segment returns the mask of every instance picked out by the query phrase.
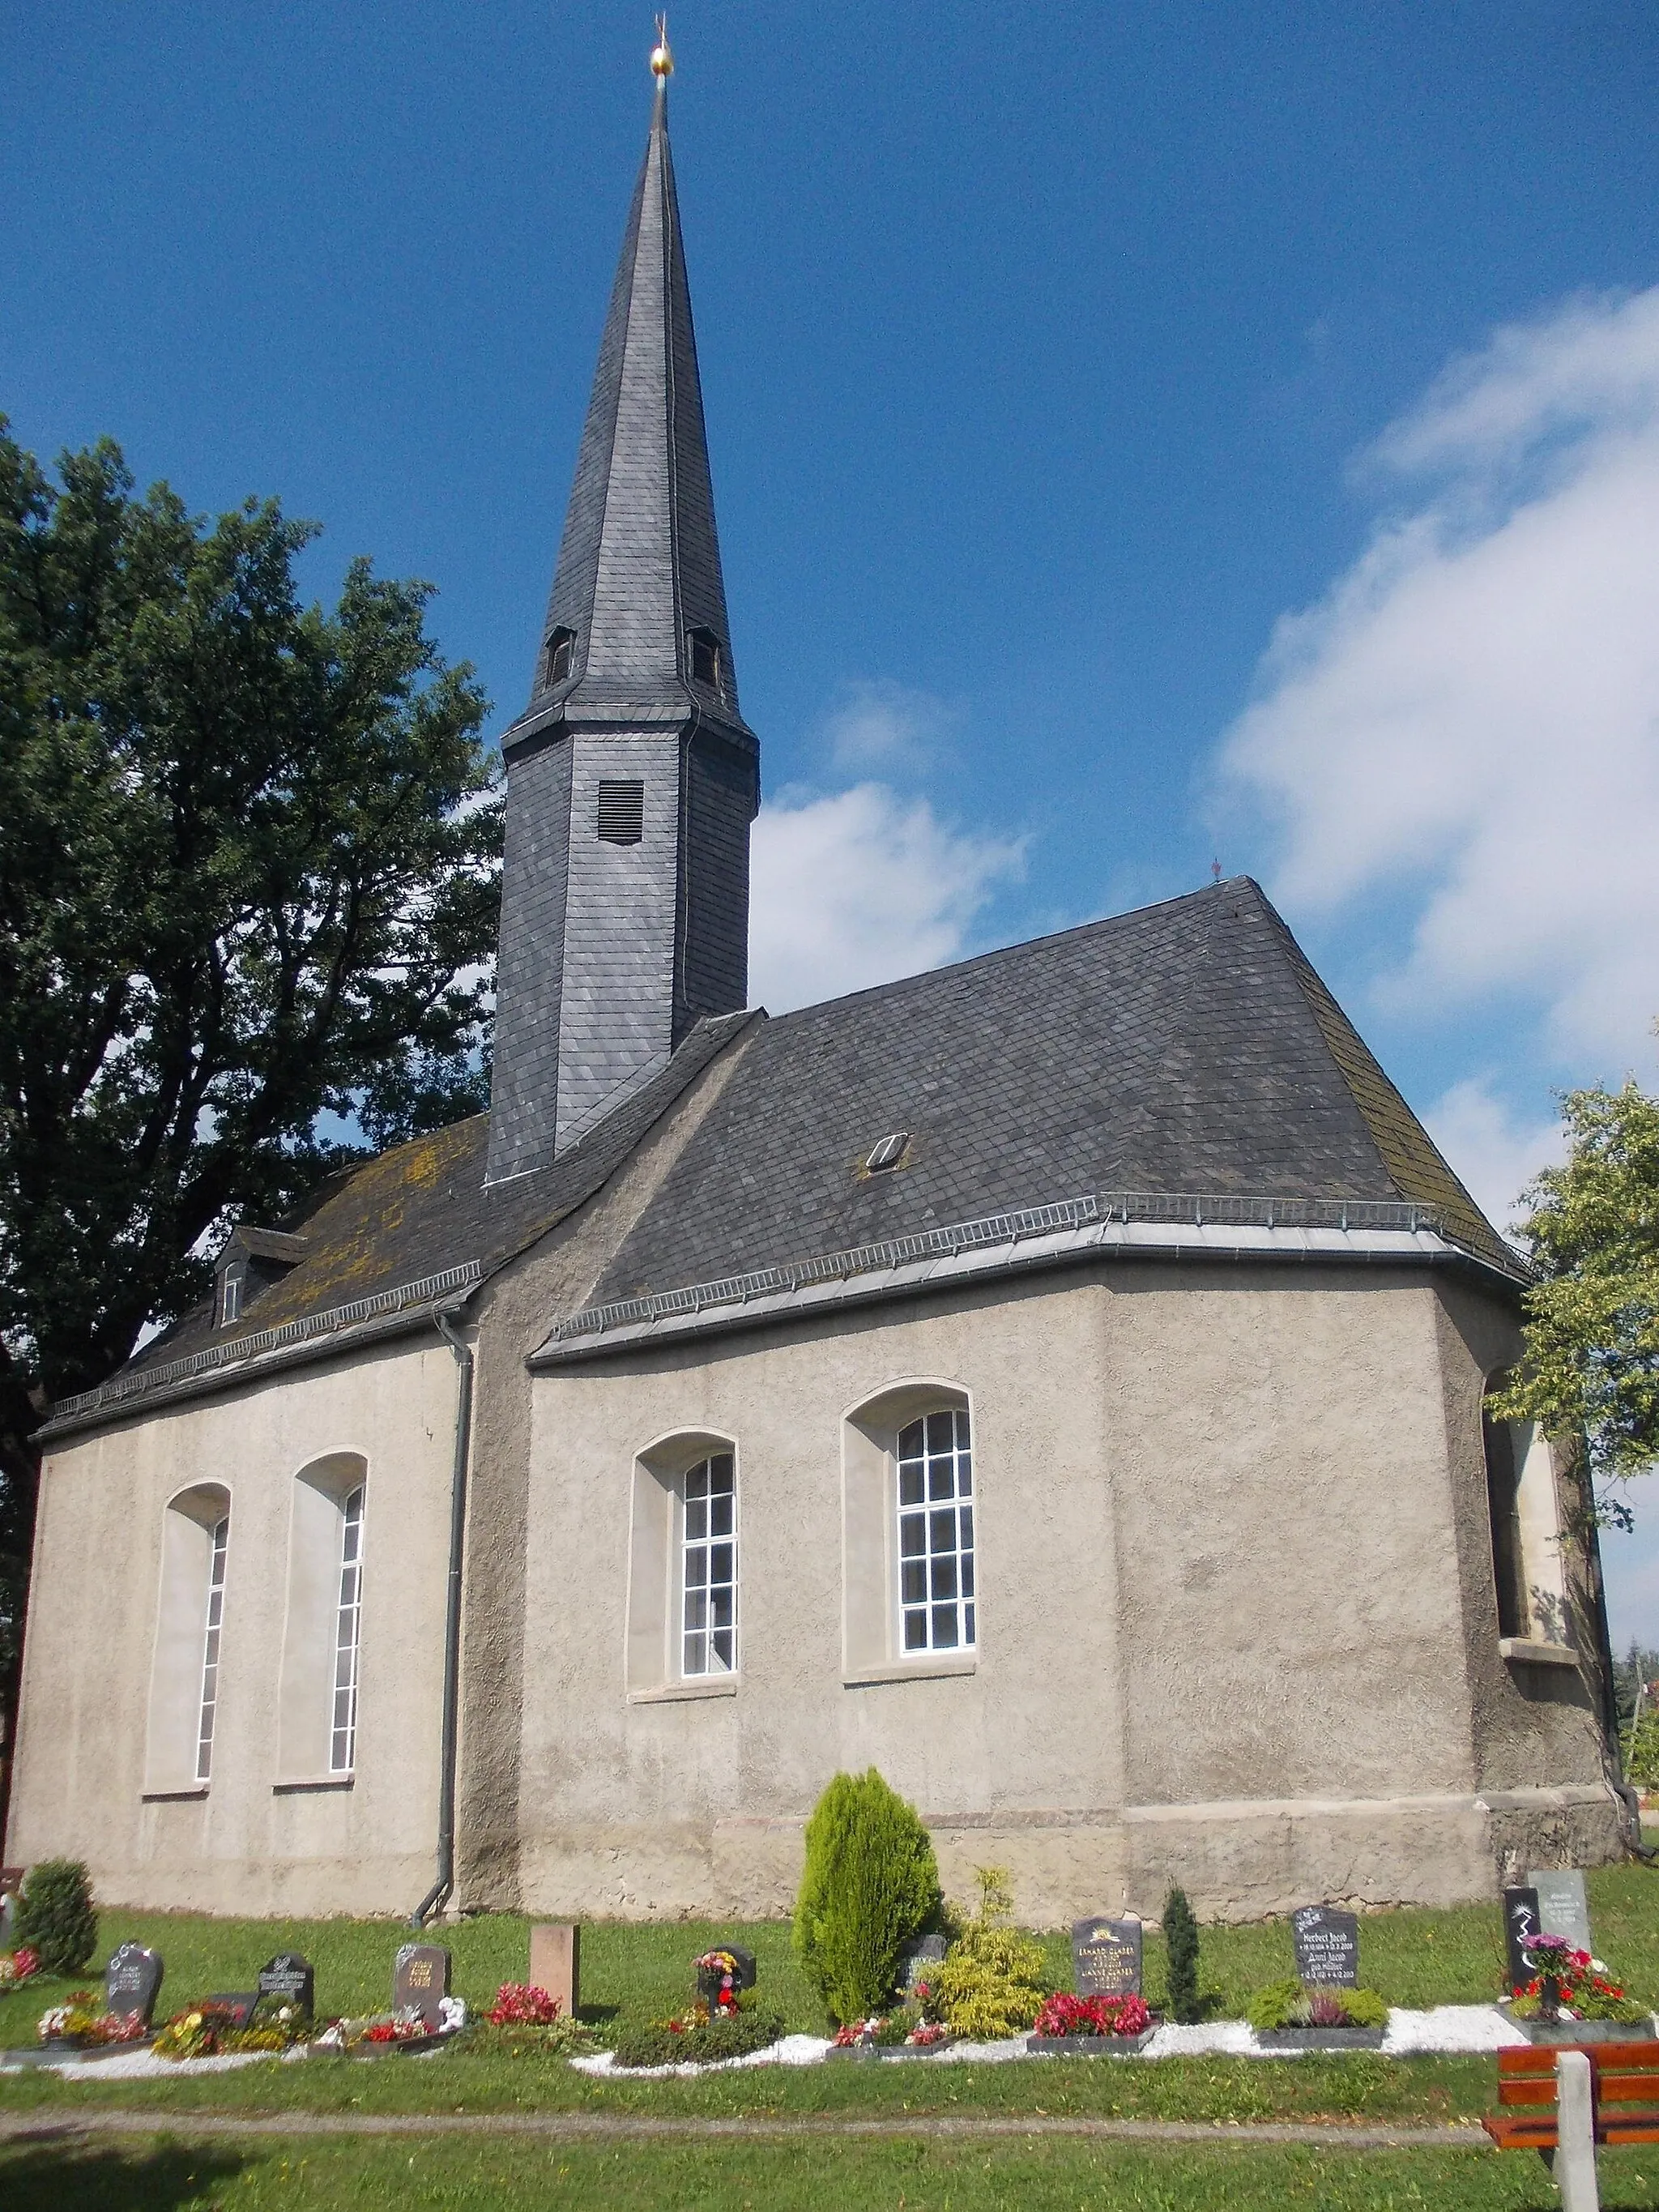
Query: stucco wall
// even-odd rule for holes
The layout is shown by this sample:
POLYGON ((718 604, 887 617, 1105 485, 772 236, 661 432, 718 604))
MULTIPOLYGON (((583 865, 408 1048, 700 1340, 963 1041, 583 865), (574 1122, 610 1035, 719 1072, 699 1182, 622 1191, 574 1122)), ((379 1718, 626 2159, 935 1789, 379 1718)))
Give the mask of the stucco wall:
MULTIPOLYGON (((520 1799, 522 1896, 531 1910, 561 1914, 786 1910, 798 1877, 801 1825, 837 1768, 874 1764, 924 1811, 939 1844, 947 1884, 963 1891, 976 1861, 1012 1864, 1020 1911, 1037 1922, 1127 1902, 1154 1912, 1170 1879, 1182 1879, 1201 1911, 1235 1917, 1283 1910, 1311 1897, 1436 1902, 1490 1893, 1504 1821, 1529 1844, 1565 1818, 1580 1856, 1610 1854, 1618 1841, 1593 1740, 1508 1687, 1468 1528, 1472 1498, 1482 1503, 1477 1383, 1427 1277, 1335 1270, 1120 1268, 870 1310, 791 1332, 775 1328, 541 1375, 533 1387, 520 1799), (969 1395, 979 1495, 980 1649, 974 1670, 936 1678, 849 1684, 842 1677, 842 1442, 849 1409, 901 1382, 927 1377, 969 1395), (678 1430, 731 1438, 738 1457, 741 1675, 733 1692, 643 1703, 629 1699, 623 1662, 635 1457, 678 1430), (1509 1698, 1504 1805, 1486 1795, 1473 1682, 1509 1698), (1474 1408, 1473 1460, 1448 1392, 1474 1408)), ((1497 1330, 1504 1310, 1476 1291, 1462 1302, 1497 1330)))
POLYGON ((20 1863, 63 1853, 88 1861, 99 1897, 110 1903, 243 1912, 408 1912, 431 1883, 434 1845, 448 1504, 456 1398, 455 1360, 430 1334, 348 1361, 306 1368, 73 1443, 48 1457, 43 1476, 8 1856, 20 1863), (349 1790, 283 1791, 278 1762, 277 1707, 295 1475, 314 1458, 345 1450, 368 1460, 359 1712, 355 1778, 349 1790), (224 1484, 231 1493, 219 1697, 210 1789, 202 1796, 145 1799, 146 1723, 156 1619, 163 1516, 170 1498, 194 1483, 224 1484))

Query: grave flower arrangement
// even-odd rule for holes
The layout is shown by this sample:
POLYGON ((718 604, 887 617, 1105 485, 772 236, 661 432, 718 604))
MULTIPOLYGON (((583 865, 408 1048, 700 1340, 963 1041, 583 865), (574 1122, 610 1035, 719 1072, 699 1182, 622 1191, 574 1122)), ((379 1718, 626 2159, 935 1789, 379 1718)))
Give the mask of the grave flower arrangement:
POLYGON ((338 2020, 331 2023, 313 2043, 313 2051, 336 2055, 349 2055, 434 2039, 455 2033, 467 2024, 468 2012, 465 2002, 457 1996, 440 1999, 438 2028, 429 2028, 419 2008, 403 2008, 384 2014, 338 2020))
POLYGON ((1559 1936, 1539 1934, 1527 1944, 1523 1955, 1534 1972, 1530 1981, 1514 1986, 1508 2008, 1515 2017, 1613 2021, 1632 2025, 1648 2019, 1650 2008, 1627 1996, 1624 1987, 1609 1978, 1605 1964, 1559 1936))
POLYGON ((173 2016, 157 2035, 153 2046, 155 2055, 174 2062, 234 2053, 278 2055, 309 2036, 310 2022, 294 2002, 269 1996, 261 1998, 246 2023, 239 2026, 230 2008, 203 2000, 173 2016))
POLYGON ((955 2040, 951 2029, 938 2013, 930 1983, 920 1980, 914 1987, 905 2005, 890 2013, 845 2025, 837 2030, 831 2045, 833 2049, 878 2048, 934 2049, 955 2040))
POLYGON ((711 2063, 746 2056, 773 2043, 784 2033, 781 2016, 757 2007, 753 1991, 744 1991, 732 2008, 716 2013, 700 2000, 682 2014, 623 2030, 612 2044, 616 2065, 623 2068, 653 2067, 684 2063, 711 2063))
POLYGON ((514 2057, 559 2051, 587 2043, 591 2032, 579 2020, 564 2015, 560 2001, 538 1985, 507 1983, 501 1985, 492 2005, 484 2012, 479 2033, 483 2050, 514 2057))
POLYGON ((1136 1995, 1080 1996, 1066 1991, 1048 1996, 1037 2014, 1033 2031, 1041 2038, 1080 2036, 1138 2037, 1153 2025, 1153 2014, 1143 1998, 1136 1995))
POLYGON ((698 1957, 693 1963, 701 1985, 708 1988, 708 2009, 715 2017, 735 2014, 739 2007, 738 1963, 731 1952, 716 1948, 698 1957))
POLYGON ((39 1953, 28 1946, 22 1946, 12 1952, 0 1952, 0 1995, 21 1986, 40 1972, 39 1953))
POLYGON ((96 2048, 143 2040, 149 2032, 142 2013, 116 2014, 104 2009, 93 1992, 74 1992, 65 2003, 48 2008, 40 2017, 36 2033, 42 2042, 70 2044, 79 2048, 96 2048))
POLYGON ((1389 2007, 1376 1991, 1359 1988, 1307 1986, 1296 1978, 1287 1978, 1258 1990, 1248 2002, 1244 2014, 1250 2027, 1261 2032, 1309 2027, 1378 2029, 1387 2027, 1389 2007))

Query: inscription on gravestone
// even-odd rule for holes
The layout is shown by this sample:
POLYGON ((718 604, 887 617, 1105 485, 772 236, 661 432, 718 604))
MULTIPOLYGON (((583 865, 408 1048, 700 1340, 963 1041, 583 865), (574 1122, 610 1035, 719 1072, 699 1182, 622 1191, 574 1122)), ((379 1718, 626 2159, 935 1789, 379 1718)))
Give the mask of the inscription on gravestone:
POLYGON ((147 2027, 150 2024, 165 1970, 161 1954, 130 1941, 120 1945, 109 1959, 106 1978, 106 2007, 111 2012, 124 2014, 140 2014, 147 2027))
POLYGON ((441 2023, 440 2002, 449 1995, 451 1956, 447 1948, 435 1945, 412 1943, 401 1947, 396 1954, 392 1999, 394 2011, 418 2013, 428 2030, 435 2032, 441 2023))
POLYGON ((1560 1936, 1577 1948, 1589 1952, 1593 1949, 1584 1874, 1577 1869, 1529 1870, 1528 1883, 1537 1898, 1540 1924, 1543 1932, 1560 1936))
POLYGON ((260 1997, 271 1996, 295 2005, 304 2016, 310 2019, 314 2010, 314 1969, 301 1954, 284 1952, 273 1957, 258 1976, 258 1994, 260 1997))
POLYGON ((1096 1917, 1075 1922, 1070 1930, 1076 1991, 1082 1996, 1122 1996, 1140 1993, 1142 1976, 1143 1924, 1136 1918, 1096 1917))
POLYGON ((1523 1985, 1534 1978, 1534 1970, 1524 1957, 1526 1948, 1541 1930, 1539 1895, 1534 1887, 1516 1886, 1505 1888, 1502 1893, 1509 1986, 1511 1990, 1523 1985))
POLYGON ((1357 1987, 1358 1979, 1358 1921, 1355 1913, 1322 1905, 1300 1908, 1291 1917, 1297 1976, 1305 1984, 1329 1987, 1357 1987))

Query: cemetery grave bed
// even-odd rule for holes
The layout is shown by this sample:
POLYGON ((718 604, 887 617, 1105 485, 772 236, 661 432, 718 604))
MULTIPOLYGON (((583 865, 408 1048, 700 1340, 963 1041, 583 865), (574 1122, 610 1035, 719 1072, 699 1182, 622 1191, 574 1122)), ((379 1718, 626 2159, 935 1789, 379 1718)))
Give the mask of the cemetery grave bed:
MULTIPOLYGON (((823 2205, 945 2205, 955 2212, 1003 2212, 1010 2205, 1169 2212, 1281 2212, 1290 2204, 1329 2212, 1392 2212, 1426 2205, 1440 2212, 1538 2212, 1557 2200, 1537 2162, 1464 2148, 1357 2152, 1339 2148, 1031 2142, 816 2141, 807 2159, 798 2143, 767 2142, 578 2143, 462 2140, 208 2142, 149 2138, 139 2141, 0 2147, 0 2196, 12 2212, 166 2212, 230 2203, 240 2212, 288 2212, 297 2201, 313 2212, 406 2202, 455 2212, 516 2203, 640 2208, 691 2202, 710 2212, 764 2205, 769 2212, 821 2212, 823 2205)), ((1659 2165, 1641 2152, 1605 2153, 1599 2171, 1605 2212, 1651 2212, 1659 2165)))

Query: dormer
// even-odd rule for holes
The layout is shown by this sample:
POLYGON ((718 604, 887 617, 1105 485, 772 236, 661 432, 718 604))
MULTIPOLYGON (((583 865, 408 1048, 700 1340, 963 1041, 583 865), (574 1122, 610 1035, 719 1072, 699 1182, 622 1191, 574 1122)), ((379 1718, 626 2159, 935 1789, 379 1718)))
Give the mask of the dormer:
POLYGON ((233 1231, 219 1257, 216 1271, 215 1326, 222 1330, 238 1324, 251 1304, 267 1289, 285 1278, 309 1253, 310 1239, 301 1235, 241 1224, 233 1231))
POLYGON ((711 629, 696 628, 687 632, 687 656, 691 680, 707 687, 721 698, 725 697, 724 655, 720 640, 711 629))

